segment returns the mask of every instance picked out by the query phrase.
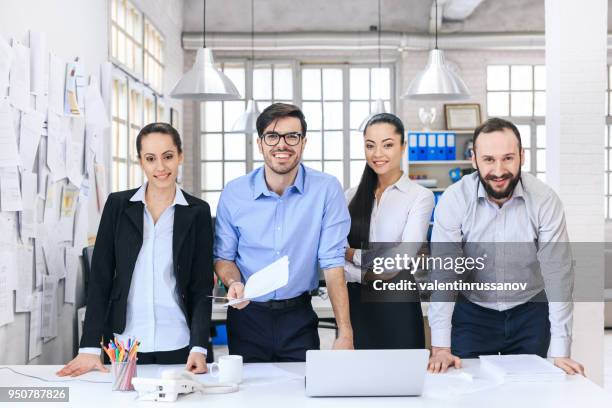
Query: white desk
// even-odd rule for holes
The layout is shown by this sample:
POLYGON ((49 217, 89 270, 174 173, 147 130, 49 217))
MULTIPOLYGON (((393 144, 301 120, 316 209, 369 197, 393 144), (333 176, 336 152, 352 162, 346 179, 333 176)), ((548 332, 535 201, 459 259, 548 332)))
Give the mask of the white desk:
MULTIPOLYGON (((181 407, 266 408, 274 407, 307 408, 315 407, 345 408, 374 407, 397 408, 418 407, 515 408, 612 407, 612 396, 584 377, 572 376, 561 382, 507 383, 467 394, 454 394, 448 390, 461 379, 455 378, 457 371, 449 376, 427 374, 424 395, 420 397, 344 398, 309 398, 304 395, 304 363, 281 363, 276 364, 245 364, 244 369, 244 380, 238 393, 220 395, 192 394, 180 397, 176 404, 181 407)), ((64 383, 58 382, 48 383, 15 374, 7 370, 0 370, 0 385, 5 386, 68 386, 70 390, 70 403, 22 403, 10 405, 22 407, 31 406, 39 408, 43 406, 102 408, 115 407, 171 407, 170 403, 161 403, 136 401, 136 392, 112 392, 110 383, 90 383, 79 381, 64 383)), ((49 379, 60 379, 53 374, 62 366, 9 366, 21 372, 49 379)), ((137 373, 143 377, 157 377, 160 369, 183 368, 179 366, 140 365, 137 373)), ((79 378, 111 382, 111 374, 92 372, 79 378)), ((463 360, 466 372, 478 374, 478 360, 463 360)), ((199 376, 202 382, 213 381, 208 373, 199 376)), ((367 375, 367 367, 363 367, 363 375, 367 375)))

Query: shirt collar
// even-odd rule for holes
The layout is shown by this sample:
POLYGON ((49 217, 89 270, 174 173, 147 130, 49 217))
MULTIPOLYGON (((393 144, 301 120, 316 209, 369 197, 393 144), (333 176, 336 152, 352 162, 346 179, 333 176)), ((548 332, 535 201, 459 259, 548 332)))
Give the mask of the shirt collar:
POLYGON ((402 175, 392 186, 405 193, 408 193, 411 188, 411 182, 408 176, 404 173, 402 175))
MULTIPOLYGON (((141 201, 142 203, 146 205, 145 194, 148 183, 146 180, 143 184, 130 199, 130 201, 135 202, 141 201)), ((175 185, 175 197, 172 206, 178 205, 189 206, 182 192, 178 185, 175 185)))
MULTIPOLYGON (((263 166, 256 170, 254 182, 253 195, 253 199, 259 198, 262 194, 270 197, 271 193, 266 183, 265 178, 265 173, 264 166, 263 166)), ((297 174, 294 183, 286 189, 294 189, 298 192, 302 194, 304 192, 305 176, 306 172, 302 163, 299 164, 299 165, 297 174)))

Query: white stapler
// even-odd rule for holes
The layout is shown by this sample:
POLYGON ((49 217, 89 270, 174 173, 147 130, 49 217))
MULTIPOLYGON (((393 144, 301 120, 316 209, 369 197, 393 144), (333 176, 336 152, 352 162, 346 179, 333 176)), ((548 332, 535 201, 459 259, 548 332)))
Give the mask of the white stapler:
POLYGON ((139 400, 154 401, 173 402, 177 400, 179 394, 188 394, 193 392, 210 393, 229 393, 238 391, 238 385, 233 383, 210 383, 206 384, 199 382, 193 373, 186 371, 166 370, 162 372, 161 378, 152 378, 136 377, 132 378, 132 383, 139 396, 139 400))

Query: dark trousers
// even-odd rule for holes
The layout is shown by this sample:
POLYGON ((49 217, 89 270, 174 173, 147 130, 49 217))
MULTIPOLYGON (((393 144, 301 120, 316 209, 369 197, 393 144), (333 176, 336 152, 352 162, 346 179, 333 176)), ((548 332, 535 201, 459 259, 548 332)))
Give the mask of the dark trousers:
POLYGON ((505 311, 499 311, 482 307, 469 301, 462 296, 456 302, 452 319, 451 345, 452 353, 460 358, 476 358, 480 355, 503 354, 536 354, 544 358, 546 357, 550 342, 550 324, 548 314, 548 303, 543 292, 536 296, 539 301, 530 301, 505 311))
POLYGON ((229 353, 241 355, 245 363, 260 362, 298 362, 305 361, 306 350, 321 348, 318 333, 318 318, 309 300, 297 305, 281 309, 274 309, 256 302, 251 302, 243 309, 228 308, 227 319, 228 345, 229 353))
MULTIPOLYGON (((147 352, 145 353, 137 352, 137 364, 185 364, 187 360, 191 348, 188 346, 182 349, 167 351, 147 352)), ((107 355, 103 352, 104 356, 105 364, 109 364, 110 362, 107 355)))

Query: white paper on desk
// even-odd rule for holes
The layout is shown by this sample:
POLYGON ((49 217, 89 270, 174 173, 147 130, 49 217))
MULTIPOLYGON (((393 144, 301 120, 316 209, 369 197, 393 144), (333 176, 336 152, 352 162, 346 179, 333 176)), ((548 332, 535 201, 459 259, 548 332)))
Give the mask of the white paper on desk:
POLYGON ((80 262, 79 253, 75 248, 66 248, 66 268, 64 298, 64 302, 74 304, 76 296, 76 285, 79 262, 80 262))
POLYGON ((565 380, 565 372, 560 368, 555 366, 543 358, 539 356, 531 354, 525 354, 521 355, 493 355, 479 356, 481 372, 485 375, 505 382, 516 381, 527 381, 532 382, 539 381, 560 381, 565 380))
POLYGON ((20 165, 17 147, 17 138, 13 122, 13 114, 7 99, 0 99, 0 167, 15 166, 20 165))
POLYGON ((14 322, 13 303, 13 292, 11 275, 14 275, 14 266, 10 260, 0 256, 0 326, 14 322))
POLYGON ((31 93, 38 96, 46 94, 48 90, 48 80, 49 58, 47 47, 47 41, 45 33, 30 30, 29 34, 30 56, 30 60, 31 64, 30 69, 30 79, 31 93))
POLYGON ((58 114, 63 114, 64 110, 64 94, 65 84, 66 62, 50 52, 49 57, 49 76, 48 81, 49 111, 58 114))
POLYGON ((496 387, 503 383, 496 380, 481 377, 477 369, 472 371, 464 369, 451 369, 446 373, 433 374, 427 373, 423 390, 423 396, 434 399, 449 400, 455 400, 463 395, 484 391, 496 387))
POLYGON ((27 171, 23 171, 21 175, 22 185, 23 210, 20 214, 20 234, 23 242, 28 238, 35 238, 36 236, 38 222, 37 221, 37 174, 27 171))
POLYGON ((57 307, 57 291, 58 281, 56 276, 44 276, 43 279, 42 314, 42 337, 46 340, 53 338, 57 336, 57 322, 58 318, 57 307))
POLYGON ((15 308, 15 313, 25 312, 29 312, 31 307, 31 299, 33 292, 33 250, 32 246, 20 245, 17 248, 18 257, 17 261, 18 267, 18 271, 15 308))
POLYGON ((0 100, 8 95, 9 79, 9 73, 13 58, 13 51, 11 47, 5 39, 0 35, 0 100))
POLYGON ((13 39, 13 60, 11 67, 9 78, 9 98, 12 106, 22 111, 30 111, 30 50, 26 47, 13 39))
POLYGON ((38 112, 32 111, 22 113, 21 120, 19 146, 19 151, 21 162, 21 167, 29 171, 33 171, 33 169, 39 142, 42 134, 43 116, 38 112))
POLYGON ((288 283, 288 273, 289 263, 288 256, 284 256, 271 264, 252 274, 246 282, 244 292, 244 298, 231 300, 223 306, 230 306, 234 304, 241 303, 242 301, 254 299, 263 296, 284 286, 288 283))
POLYGON ((17 167, 4 167, 0 169, 0 207, 1 211, 22 211, 23 209, 19 178, 19 173, 17 167))
POLYGON ((30 361, 41 354, 42 350, 42 338, 41 328, 42 318, 41 314, 42 310, 42 292, 37 291, 32 295, 31 302, 29 332, 29 344, 28 361, 30 361))

